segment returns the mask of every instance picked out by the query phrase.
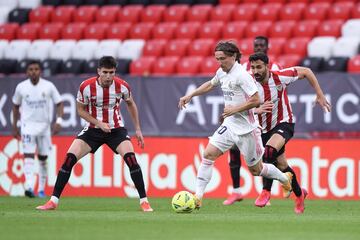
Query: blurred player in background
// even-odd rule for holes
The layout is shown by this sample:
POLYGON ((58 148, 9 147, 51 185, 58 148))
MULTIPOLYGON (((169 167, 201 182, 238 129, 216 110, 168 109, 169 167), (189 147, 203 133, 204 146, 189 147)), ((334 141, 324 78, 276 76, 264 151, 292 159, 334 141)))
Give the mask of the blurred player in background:
POLYGON ((129 168, 131 177, 138 192, 140 199, 140 207, 145 212, 153 212, 147 198, 141 168, 137 161, 131 141, 120 115, 120 101, 123 100, 126 104, 136 131, 136 136, 139 144, 143 149, 144 145, 144 139, 141 131, 137 107, 133 99, 128 83, 121 79, 115 76, 117 64, 115 58, 108 56, 104 56, 99 61, 97 70, 98 76, 87 79, 81 83, 77 96, 77 109, 79 116, 89 123, 78 135, 68 150, 63 164, 59 170, 51 199, 45 204, 36 208, 39 210, 53 210, 57 208, 61 194, 70 177, 73 168, 77 161, 89 153, 94 153, 101 145, 105 144, 109 146, 115 154, 120 154, 129 168))
POLYGON ((19 139, 20 135, 23 146, 24 160, 25 190, 25 196, 32 198, 35 197, 34 190, 34 163, 35 153, 37 153, 37 157, 39 161, 39 170, 38 193, 38 197, 45 197, 44 191, 47 179, 47 158, 51 150, 51 131, 50 127, 52 119, 51 113, 52 105, 56 103, 56 121, 53 126, 52 133, 57 134, 61 128, 62 117, 63 113, 63 104, 59 93, 54 84, 40 77, 41 73, 41 67, 40 62, 34 60, 29 62, 26 69, 27 79, 17 85, 14 95, 12 99, 13 103, 13 136, 19 139), (20 117, 21 123, 20 131, 18 130, 17 123, 20 117))

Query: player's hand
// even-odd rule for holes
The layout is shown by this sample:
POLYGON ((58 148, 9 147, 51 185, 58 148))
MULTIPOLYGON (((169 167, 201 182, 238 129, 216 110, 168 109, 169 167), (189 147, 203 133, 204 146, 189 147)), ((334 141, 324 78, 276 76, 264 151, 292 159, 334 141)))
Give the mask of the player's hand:
POLYGON ((178 106, 181 110, 184 108, 186 108, 186 104, 190 102, 192 98, 190 95, 186 95, 186 96, 181 97, 179 101, 178 106))
POLYGON ((54 135, 58 134, 61 129, 61 125, 57 123, 55 123, 53 124, 52 135, 54 135))
POLYGON ((108 123, 100 122, 98 122, 97 127, 101 129, 103 131, 107 133, 110 133, 111 131, 111 129, 108 123))
POLYGON ((136 130, 136 137, 138 142, 138 146, 140 146, 143 150, 144 146, 144 140, 141 130, 136 130))
POLYGON ((274 103, 271 101, 266 101, 257 108, 256 107, 255 111, 257 114, 268 113, 272 112, 273 106, 274 108, 274 103))
POLYGON ((222 116, 224 120, 225 118, 230 116, 236 113, 237 111, 237 109, 235 107, 231 105, 228 105, 224 107, 224 110, 222 116))
POLYGON ((316 99, 313 105, 314 107, 317 104, 319 104, 322 108, 324 112, 330 112, 331 110, 331 104, 329 103, 324 95, 318 95, 316 98, 316 99))
POLYGON ((18 139, 18 141, 21 137, 19 129, 16 127, 17 128, 13 128, 12 134, 14 138, 18 139))

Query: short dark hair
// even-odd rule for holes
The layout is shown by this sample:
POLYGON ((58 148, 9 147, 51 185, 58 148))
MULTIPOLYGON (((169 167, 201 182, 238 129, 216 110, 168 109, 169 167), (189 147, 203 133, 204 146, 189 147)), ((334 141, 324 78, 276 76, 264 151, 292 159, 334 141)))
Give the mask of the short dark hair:
POLYGON ((234 56, 235 53, 236 55, 235 57, 236 61, 240 62, 241 54, 241 53, 239 49, 234 42, 230 41, 221 41, 216 45, 215 50, 216 51, 223 51, 225 55, 230 56, 234 56))
POLYGON ((250 62, 251 62, 259 60, 263 61, 266 65, 267 64, 269 63, 269 59, 267 55, 265 53, 261 52, 256 52, 258 53, 255 53, 251 55, 250 54, 249 61, 250 62))
POLYGON ((256 36, 254 40, 254 41, 257 40, 264 40, 266 44, 267 47, 269 42, 269 41, 267 37, 263 36, 256 36))
POLYGON ((107 69, 115 68, 117 67, 117 63, 114 57, 110 56, 104 56, 100 58, 98 62, 98 68, 109 68, 107 69))
POLYGON ((36 64, 37 65, 38 65, 41 70, 42 68, 42 66, 40 61, 35 59, 32 59, 28 60, 26 67, 26 69, 28 69, 30 65, 36 64))

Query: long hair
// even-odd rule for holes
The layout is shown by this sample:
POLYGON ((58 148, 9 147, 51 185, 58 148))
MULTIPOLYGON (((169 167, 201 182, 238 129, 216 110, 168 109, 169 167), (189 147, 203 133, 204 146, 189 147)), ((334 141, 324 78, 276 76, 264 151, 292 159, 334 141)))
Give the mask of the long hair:
POLYGON ((240 63, 241 53, 239 49, 234 42, 230 41, 222 41, 218 43, 215 48, 215 51, 220 51, 224 52, 225 55, 230 56, 235 56, 236 61, 240 63))

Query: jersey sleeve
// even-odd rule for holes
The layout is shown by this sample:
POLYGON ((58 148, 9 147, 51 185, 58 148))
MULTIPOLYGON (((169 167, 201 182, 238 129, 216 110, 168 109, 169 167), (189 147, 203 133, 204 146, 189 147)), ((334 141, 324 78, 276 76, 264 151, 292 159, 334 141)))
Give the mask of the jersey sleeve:
POLYGON ((253 95, 258 91, 256 84, 254 80, 248 72, 244 71, 244 73, 239 76, 238 80, 242 89, 243 89, 248 96, 252 96, 253 95))
POLYGON ((55 104, 60 104, 58 103, 62 102, 61 96, 59 92, 55 86, 55 85, 51 83, 52 89, 52 99, 55 104))
POLYGON ((121 87, 122 99, 126 101, 127 100, 131 97, 131 90, 129 85, 126 81, 122 81, 121 83, 121 87))
POLYGON ((210 81, 210 82, 212 86, 217 86, 221 84, 219 75, 220 69, 218 69, 215 75, 210 81))
POLYGON ((79 89, 77 93, 77 102, 81 103, 85 105, 88 105, 89 103, 89 99, 88 88, 86 88, 84 83, 85 82, 81 83, 79 89))
POLYGON ((298 74, 296 69, 294 68, 287 68, 277 71, 273 72, 276 73, 279 77, 279 78, 282 83, 287 85, 298 80, 298 74))
POLYGON ((17 105, 21 105, 22 98, 19 85, 18 84, 15 90, 15 92, 12 98, 12 100, 13 104, 17 105))

